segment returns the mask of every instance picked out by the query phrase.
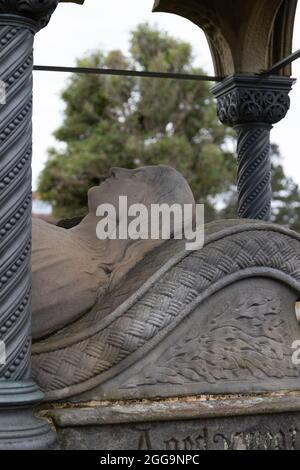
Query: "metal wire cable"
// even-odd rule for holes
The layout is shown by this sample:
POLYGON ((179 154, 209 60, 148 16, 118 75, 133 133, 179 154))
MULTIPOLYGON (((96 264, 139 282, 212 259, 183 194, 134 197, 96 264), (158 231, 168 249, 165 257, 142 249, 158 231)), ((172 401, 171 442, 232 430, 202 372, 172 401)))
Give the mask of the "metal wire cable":
MULTIPOLYGON (((40 65, 35 65, 32 69, 36 71, 69 73, 82 74, 107 75, 114 76, 124 76, 144 78, 154 78, 163 79, 182 80, 201 81, 212 82, 222 82, 227 77, 200 75, 194 74, 174 73, 164 72, 142 71, 102 68, 80 67, 48 66, 40 65)), ((300 58, 300 49, 290 55, 275 64, 269 69, 258 74, 262 76, 268 76, 276 73, 300 58)))
POLYGON ((271 75, 281 70, 296 60, 300 58, 300 49, 273 65, 269 70, 261 72, 260 76, 261 75, 271 75))
POLYGON ((114 69, 99 68, 77 67, 46 66, 36 65, 34 67, 34 71, 62 72, 81 74, 109 75, 122 76, 127 76, 145 78, 173 79, 176 80, 184 80, 201 81, 218 82, 222 81, 226 77, 221 77, 201 75, 192 74, 174 73, 161 72, 141 71, 114 69))

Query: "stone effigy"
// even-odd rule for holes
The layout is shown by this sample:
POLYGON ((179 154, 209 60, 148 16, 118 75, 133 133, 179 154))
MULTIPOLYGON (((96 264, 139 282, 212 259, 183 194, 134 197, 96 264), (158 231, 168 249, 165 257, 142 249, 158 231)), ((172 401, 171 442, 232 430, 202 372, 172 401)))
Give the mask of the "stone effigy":
MULTIPOLYGON (((282 390, 297 390, 300 382, 300 367, 292 363, 293 343, 300 338, 300 329, 295 313, 295 305, 300 295, 300 236, 286 229, 267 223, 242 220, 215 222, 206 226, 205 247, 198 251, 185 251, 185 240, 168 240, 149 250, 142 250, 142 254, 113 287, 101 296, 89 311, 57 328, 45 337, 34 342, 32 362, 34 378, 42 389, 48 401, 67 399, 72 401, 150 399, 209 394, 272 392, 282 390)), ((57 313, 58 319, 64 316, 63 303, 57 313)), ((168 193, 172 204, 174 195, 168 193)))
MULTIPOLYGON (((187 182, 176 170, 165 166, 139 168, 138 170, 112 169, 110 177, 99 186, 91 189, 88 195, 89 213, 78 225, 69 230, 54 226, 37 219, 33 219, 33 321, 32 330, 34 340, 55 332, 78 319, 102 299, 105 293, 113 293, 116 286, 122 282, 128 272, 151 251, 163 243, 162 239, 144 239, 140 240, 122 239, 113 239, 111 232, 106 240, 100 240, 96 234, 97 225, 101 217, 96 215, 97 208, 101 205, 109 204, 118 209, 119 196, 125 196, 128 207, 141 202, 150 211, 151 204, 177 204, 183 207, 186 203, 195 206, 193 194, 187 182)), ((116 229, 119 227, 121 214, 117 214, 119 220, 116 229)))

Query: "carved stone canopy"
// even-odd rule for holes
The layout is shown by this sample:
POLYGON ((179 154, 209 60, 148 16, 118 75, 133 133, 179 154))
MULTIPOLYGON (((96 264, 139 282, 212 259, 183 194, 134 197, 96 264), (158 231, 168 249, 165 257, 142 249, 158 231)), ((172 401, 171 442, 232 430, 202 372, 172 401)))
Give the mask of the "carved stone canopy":
POLYGON ((83 4, 85 0, 0 0, 0 23, 4 23, 25 24, 35 31, 37 31, 46 26, 50 19, 52 14, 59 3, 72 3, 83 4))
MULTIPOLYGON (((291 53, 292 46, 294 22, 297 4, 297 0, 183 0, 155 0, 154 12, 164 12, 173 13, 188 19, 204 30, 212 53, 216 75, 225 76, 237 73, 257 73, 268 68, 291 53)), ((287 66, 280 74, 284 75, 291 75, 291 68, 287 66)))

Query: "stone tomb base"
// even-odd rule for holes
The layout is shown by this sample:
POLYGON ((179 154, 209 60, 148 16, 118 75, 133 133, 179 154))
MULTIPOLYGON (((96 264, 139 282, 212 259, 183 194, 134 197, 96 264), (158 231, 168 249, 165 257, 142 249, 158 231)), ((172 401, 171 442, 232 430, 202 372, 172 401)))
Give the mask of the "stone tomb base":
POLYGON ((38 412, 51 420, 57 431, 58 440, 53 449, 68 450, 163 450, 171 451, 187 450, 300 450, 300 392, 291 392, 235 397, 195 397, 158 401, 99 403, 92 402, 73 407, 62 405, 52 405, 51 409, 43 409, 38 412))

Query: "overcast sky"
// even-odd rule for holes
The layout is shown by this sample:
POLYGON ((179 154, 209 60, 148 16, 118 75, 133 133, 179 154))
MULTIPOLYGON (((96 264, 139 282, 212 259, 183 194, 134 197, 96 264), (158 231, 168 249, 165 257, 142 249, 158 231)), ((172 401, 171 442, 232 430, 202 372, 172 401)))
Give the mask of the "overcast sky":
MULTIPOLYGON (((162 29, 177 37, 190 42, 193 46, 196 64, 200 66, 210 74, 214 74, 211 58, 205 37, 200 29, 185 19, 170 14, 156 13, 151 12, 154 0, 85 0, 85 4, 81 6, 70 4, 60 4, 53 16, 50 25, 37 35, 35 43, 35 65, 46 65, 73 66, 76 59, 88 51, 98 48, 107 51, 113 49, 121 49, 126 53, 128 49, 130 31, 134 29, 139 23, 147 21, 151 24, 156 24, 162 29)), ((63 105, 58 95, 66 82, 68 74, 60 73, 34 72, 34 130, 33 181, 35 188, 38 175, 42 168, 47 157, 47 148, 55 143, 52 133, 61 124, 63 113, 63 105)), ((272 140, 279 144, 284 158, 284 164, 287 174, 293 177, 300 185, 300 146, 299 139, 300 127, 300 60, 294 64, 293 74, 299 81, 291 94, 292 102, 291 109, 286 119, 279 123, 272 132, 272 140)), ((298 9, 294 41, 294 50, 300 49, 300 9, 298 9)))

